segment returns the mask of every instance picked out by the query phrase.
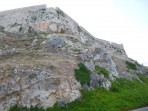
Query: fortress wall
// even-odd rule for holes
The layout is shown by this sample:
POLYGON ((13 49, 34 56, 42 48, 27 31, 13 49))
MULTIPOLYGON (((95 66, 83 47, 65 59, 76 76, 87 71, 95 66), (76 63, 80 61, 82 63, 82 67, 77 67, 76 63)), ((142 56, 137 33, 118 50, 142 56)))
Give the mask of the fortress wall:
POLYGON ((7 15, 5 16, 11 15, 17 13, 25 14, 21 12, 35 11, 41 9, 46 9, 47 8, 46 5, 35 5, 37 6, 33 6, 21 8, 9 10, 3 11, 0 12, 0 15, 7 15))
POLYGON ((119 44, 111 42, 111 43, 108 41, 96 38, 96 42, 103 48, 111 53, 118 55, 124 56, 128 56, 127 55, 124 49, 123 44, 119 44))
MULTIPOLYGON (((82 36, 89 38, 91 38, 91 34, 89 33, 81 27, 78 26, 80 25, 69 16, 60 9, 58 8, 47 8, 46 5, 36 5, 38 6, 34 6, 21 8, 0 12, 0 25, 4 27, 5 27, 5 31, 17 33, 19 28, 19 27, 23 27, 23 29, 27 29, 27 27, 33 24, 40 24, 40 22, 51 21, 58 24, 56 25, 59 27, 58 23, 59 24, 61 24, 60 27, 64 27, 62 26, 66 27, 63 29, 65 33, 73 34, 75 35, 79 35, 81 30, 82 34, 82 36), (46 10, 43 12, 42 8, 46 10)), ((48 24, 50 23, 45 22, 48 24)), ((43 24, 42 24, 42 25, 46 26, 43 24)), ((43 29, 42 26, 41 29, 43 29)), ((38 29, 39 31, 39 28, 38 29)))
POLYGON ((99 44, 107 47, 111 45, 110 42, 105 40, 96 38, 96 42, 99 43, 99 44))
MULTIPOLYGON (((63 25, 67 28, 64 29, 70 29, 68 30, 64 30, 71 33, 72 32, 76 32, 76 35, 78 31, 77 30, 78 23, 76 22, 61 10, 62 9, 56 8, 57 9, 51 8, 47 8, 46 5, 37 5, 39 6, 34 6, 21 8, 0 12, 0 25, 4 27, 5 27, 5 31, 15 32, 19 32, 13 30, 18 30, 17 26, 22 26, 26 28, 28 26, 35 24, 40 24, 41 22, 50 21, 54 23, 57 23, 57 26, 58 24, 62 24, 59 26, 64 26, 63 25), (57 11, 62 12, 60 13, 64 16, 58 15, 57 11), (43 13, 42 14, 42 9, 45 9, 45 12, 43 13), (36 20, 33 20, 32 17, 35 17, 36 20)), ((48 24, 50 23, 45 22, 48 24)), ((43 24, 42 24, 42 25, 46 26, 43 24)))
POLYGON ((96 38, 96 42, 100 44, 101 45, 105 46, 106 47, 114 48, 123 49, 124 50, 123 44, 119 44, 112 42, 111 43, 108 41, 101 39, 96 38))
POLYGON ((10 10, 0 12, 0 23, 2 26, 6 26, 10 24, 12 24, 12 21, 14 23, 18 21, 21 21, 21 20, 18 19, 22 19, 22 21, 23 23, 23 19, 24 21, 26 17, 29 16, 29 12, 31 11, 35 11, 41 9, 46 9, 46 5, 37 5, 39 6, 34 6, 21 8, 10 10))
POLYGON ((111 42, 111 46, 119 49, 124 49, 123 44, 119 44, 111 42))
POLYGON ((83 42, 84 41, 89 40, 89 41, 93 40, 103 48, 113 53, 115 52, 121 54, 126 55, 124 48, 122 44, 111 43, 108 41, 96 38, 92 38, 94 37, 82 27, 80 27, 78 23, 60 9, 58 8, 47 8, 46 5, 36 5, 38 6, 34 6, 21 8, 0 12, 0 25, 4 27, 5 27, 5 31, 7 31, 17 33, 22 33, 20 32, 19 31, 20 27, 24 26, 23 27, 25 33, 28 33, 27 30, 29 26, 32 26, 36 31, 37 32, 44 31, 48 31, 50 30, 54 32, 59 32, 68 34, 73 35, 79 35, 83 42), (35 20, 34 18, 35 16, 35 20))

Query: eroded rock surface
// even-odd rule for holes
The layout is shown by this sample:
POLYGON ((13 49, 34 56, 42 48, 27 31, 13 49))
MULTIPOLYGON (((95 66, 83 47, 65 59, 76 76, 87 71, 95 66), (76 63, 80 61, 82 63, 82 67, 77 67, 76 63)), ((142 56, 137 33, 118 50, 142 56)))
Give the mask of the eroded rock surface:
POLYGON ((47 8, 46 5, 41 5, 37 6, 29 7, 1 12, 0 13, 0 80, 0 111, 7 111, 10 106, 17 104, 29 107, 37 105, 46 108, 54 105, 55 102, 58 102, 60 106, 65 106, 69 102, 71 102, 81 97, 82 96, 79 90, 82 88, 87 89, 93 89, 99 87, 103 87, 109 90, 111 86, 111 82, 117 78, 121 77, 126 78, 130 80, 136 79, 141 82, 142 82, 139 77, 138 74, 148 75, 148 68, 145 67, 139 64, 135 61, 131 59, 129 59, 126 53, 122 44, 111 43, 107 41, 100 39, 94 37, 76 22, 66 14, 62 10, 58 8, 47 8), (85 84, 82 86, 75 78, 74 69, 78 68, 77 64, 81 62, 90 70, 90 85, 85 84), (126 61, 129 61, 133 66, 134 64, 134 69, 129 69, 127 66, 126 61), (96 71, 96 67, 100 67, 102 71, 96 71))
MULTIPOLYGON (((6 73, 8 73, 8 75, 4 74, 1 76, 0 83, 0 98, 1 102, 0 107, 0 111, 4 111, 10 107, 12 105, 19 104, 30 107, 30 105, 34 105, 32 106, 38 105, 43 107, 46 108, 53 105, 56 102, 63 99, 67 102, 70 102, 80 97, 82 95, 79 91, 80 87, 81 87, 79 83, 75 80, 73 69, 77 66, 76 62, 73 58, 69 59, 64 58, 60 57, 57 56, 56 58, 52 56, 43 59, 37 58, 38 59, 31 61, 35 63, 39 61, 40 61, 40 64, 26 64, 28 65, 20 64, 10 64, 0 63, 1 67, 5 65, 6 70, 10 70, 9 66, 10 68, 11 66, 11 71, 6 73), (44 65, 46 66, 42 66, 43 68, 39 65, 44 65), (54 64, 54 66, 52 65, 50 64, 54 64), (43 62, 46 61, 45 63, 43 62)), ((25 62, 29 63, 27 61, 27 60, 25 62)))

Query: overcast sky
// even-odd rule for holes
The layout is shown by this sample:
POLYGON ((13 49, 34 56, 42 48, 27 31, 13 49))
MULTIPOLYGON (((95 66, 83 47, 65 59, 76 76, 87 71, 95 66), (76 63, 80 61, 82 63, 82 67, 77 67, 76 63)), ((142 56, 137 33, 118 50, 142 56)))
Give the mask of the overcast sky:
POLYGON ((127 53, 130 58, 132 58, 145 65, 148 65, 148 0, 0 0, 0 11, 6 10, 23 7, 42 4, 47 4, 48 7, 58 7, 68 14, 70 16, 75 20, 82 26, 87 30, 94 36, 98 38, 107 40, 112 42, 121 43, 123 44, 127 53))

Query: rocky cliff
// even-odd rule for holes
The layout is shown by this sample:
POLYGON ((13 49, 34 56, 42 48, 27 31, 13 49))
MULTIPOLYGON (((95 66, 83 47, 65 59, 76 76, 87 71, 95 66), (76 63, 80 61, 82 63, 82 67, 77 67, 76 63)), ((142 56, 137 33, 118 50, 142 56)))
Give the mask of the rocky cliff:
POLYGON ((82 96, 79 90, 82 88, 86 89, 90 89, 98 87, 104 87, 108 90, 111 86, 111 82, 117 78, 122 77, 129 79, 129 80, 136 79, 142 83, 137 74, 142 74, 147 76, 148 72, 147 68, 139 64, 135 61, 129 58, 126 53, 122 44, 111 43, 108 41, 102 40, 94 37, 76 22, 66 14, 62 10, 58 8, 47 8, 46 5, 39 5, 41 6, 36 6, 17 9, 0 12, 0 111, 7 111, 11 105, 19 104, 28 107, 37 105, 45 108, 51 106, 56 102, 63 103, 74 101, 82 96), (81 62, 91 71, 90 78, 90 84, 81 84, 76 78, 74 74, 74 69, 78 68, 77 64, 81 62), (103 73, 104 69, 107 73, 107 76, 103 73))

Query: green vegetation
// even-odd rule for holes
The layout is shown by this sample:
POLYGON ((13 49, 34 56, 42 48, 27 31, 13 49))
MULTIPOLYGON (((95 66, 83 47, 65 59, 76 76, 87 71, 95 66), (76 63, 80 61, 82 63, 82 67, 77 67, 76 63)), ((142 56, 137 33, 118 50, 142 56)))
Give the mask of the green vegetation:
POLYGON ((64 12, 60 10, 56 10, 58 15, 60 15, 64 17, 65 17, 65 16, 64 12))
POLYGON ((31 106, 30 108, 18 106, 16 105, 12 107, 10 107, 9 111, 46 111, 42 108, 38 108, 36 105, 35 107, 31 106))
POLYGON ((88 84, 89 86, 90 82, 90 72, 85 66, 83 63, 79 63, 79 65, 78 63, 79 69, 75 69, 75 76, 78 81, 83 85, 84 84, 88 84))
POLYGON ((80 49, 76 48, 72 50, 75 52, 81 53, 80 52, 82 51, 80 49))
POLYGON ((48 38, 47 37, 47 35, 51 34, 49 33, 41 32, 43 33, 31 33, 27 34, 27 38, 28 37, 27 39, 31 38, 44 39, 48 38))
POLYGON ((77 38, 71 37, 69 35, 68 39, 72 42, 75 43, 80 42, 77 38))
POLYGON ((20 53, 11 53, 13 54, 9 54, 1 56, 0 55, 0 60, 2 60, 14 57, 15 56, 22 54, 20 53))
POLYGON ((137 70, 136 64, 132 63, 128 61, 124 62, 126 63, 128 69, 137 70))
POLYGON ((37 40, 37 44, 40 45, 44 40, 45 39, 41 38, 37 40))
POLYGON ((143 65, 139 64, 136 60, 135 63, 137 66, 141 66, 143 65))
POLYGON ((49 67, 51 70, 55 69, 55 66, 54 65, 50 65, 49 67))
POLYGON ((19 30, 20 33, 22 31, 22 27, 20 27, 19 30))
POLYGON ((133 64, 134 62, 137 66, 141 66, 143 65, 137 62, 138 61, 131 59, 133 58, 129 58, 130 60, 130 62, 131 60, 133 64))
POLYGON ((104 68, 99 66, 95 66, 95 71, 96 73, 100 73, 104 75, 104 77, 109 78, 109 71, 104 68))
POLYGON ((80 34, 81 30, 80 26, 77 26, 77 28, 80 34))
POLYGON ((2 26, 0 26, 0 32, 3 32, 4 31, 4 27, 2 26))
MULTIPOLYGON (((123 111, 125 110, 137 108, 143 106, 148 105, 148 78, 141 75, 139 75, 139 78, 144 82, 142 83, 136 80, 130 81, 127 80, 122 78, 116 80, 112 83, 112 87, 110 91, 105 90, 107 89, 102 88, 98 88, 94 90, 89 91, 85 90, 81 90, 82 95, 83 95, 81 100, 76 100, 73 102, 68 104, 67 107, 59 107, 58 104, 55 104, 54 107, 48 108, 47 107, 46 111, 123 111)), ((36 110, 32 109, 28 110, 19 110, 14 109, 8 111, 45 111, 43 110, 36 110)), ((10 109, 17 107, 15 106, 10 109)), ((22 109, 21 107, 20 109, 22 109)))

